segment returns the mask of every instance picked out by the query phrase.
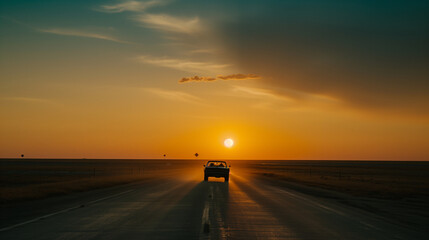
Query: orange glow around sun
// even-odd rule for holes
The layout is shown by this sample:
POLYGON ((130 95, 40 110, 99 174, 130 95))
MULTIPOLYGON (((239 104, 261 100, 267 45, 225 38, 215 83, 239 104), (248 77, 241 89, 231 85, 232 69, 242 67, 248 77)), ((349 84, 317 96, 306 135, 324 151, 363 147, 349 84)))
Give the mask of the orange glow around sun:
POLYGON ((225 139, 224 143, 225 147, 229 148, 233 147, 234 143, 234 141, 232 139, 228 138, 229 139, 225 139))

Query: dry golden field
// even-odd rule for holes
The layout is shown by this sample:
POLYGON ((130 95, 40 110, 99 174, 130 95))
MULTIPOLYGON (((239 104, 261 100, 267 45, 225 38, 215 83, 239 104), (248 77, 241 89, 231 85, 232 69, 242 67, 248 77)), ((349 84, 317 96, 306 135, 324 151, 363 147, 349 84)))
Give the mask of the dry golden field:
POLYGON ((44 198, 50 196, 61 195, 117 185, 146 180, 155 176, 158 178, 167 177, 178 167, 183 167, 176 161, 144 160, 107 160, 99 159, 95 160, 79 159, 4 159, 0 161, 0 203, 9 203, 9 202, 44 198))
MULTIPOLYGON (((161 179, 167 177, 176 176, 187 171, 202 171, 203 160, 132 160, 80 159, 0 159, 0 203, 37 199, 123 184, 156 178, 161 179)), ((397 199, 415 197, 429 197, 429 162, 392 162, 370 161, 254 161, 236 160, 227 162, 232 165, 231 172, 250 177, 262 178, 278 185, 291 184, 296 184, 335 191, 355 196, 386 199, 397 199)))
POLYGON ((429 196, 429 162, 405 162, 383 161, 271 161, 261 162, 249 162, 246 167, 250 173, 255 175, 272 181, 297 183, 305 185, 337 191, 357 196, 390 199, 398 199, 406 197, 414 197, 429 196))

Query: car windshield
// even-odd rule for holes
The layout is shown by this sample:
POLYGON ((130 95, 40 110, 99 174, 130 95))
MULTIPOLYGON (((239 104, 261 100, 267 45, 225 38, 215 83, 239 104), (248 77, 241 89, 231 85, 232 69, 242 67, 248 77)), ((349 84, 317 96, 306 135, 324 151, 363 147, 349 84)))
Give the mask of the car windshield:
POLYGON ((224 162, 209 162, 208 165, 210 167, 226 167, 226 163, 224 162))

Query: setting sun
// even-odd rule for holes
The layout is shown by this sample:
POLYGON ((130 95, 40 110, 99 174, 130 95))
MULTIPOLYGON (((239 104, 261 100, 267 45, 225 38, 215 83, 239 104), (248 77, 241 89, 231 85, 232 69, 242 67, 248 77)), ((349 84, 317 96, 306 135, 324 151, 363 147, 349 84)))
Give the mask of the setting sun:
POLYGON ((231 139, 229 138, 225 140, 224 143, 225 147, 230 148, 234 145, 234 141, 231 139))

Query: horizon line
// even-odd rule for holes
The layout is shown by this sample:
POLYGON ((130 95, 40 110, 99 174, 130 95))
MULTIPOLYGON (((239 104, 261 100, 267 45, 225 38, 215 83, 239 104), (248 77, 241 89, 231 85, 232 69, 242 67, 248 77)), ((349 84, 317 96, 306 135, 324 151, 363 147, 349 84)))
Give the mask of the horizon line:
POLYGON ((429 162, 429 160, 406 160, 384 159, 326 159, 232 159, 210 158, 203 158, 199 159, 191 158, 49 158, 43 157, 25 158, 27 157, 21 158, 8 158, 0 157, 0 161, 5 160, 161 160, 194 161, 200 160, 203 161, 217 160, 224 161, 370 161, 374 162, 378 161, 389 162, 429 162))

